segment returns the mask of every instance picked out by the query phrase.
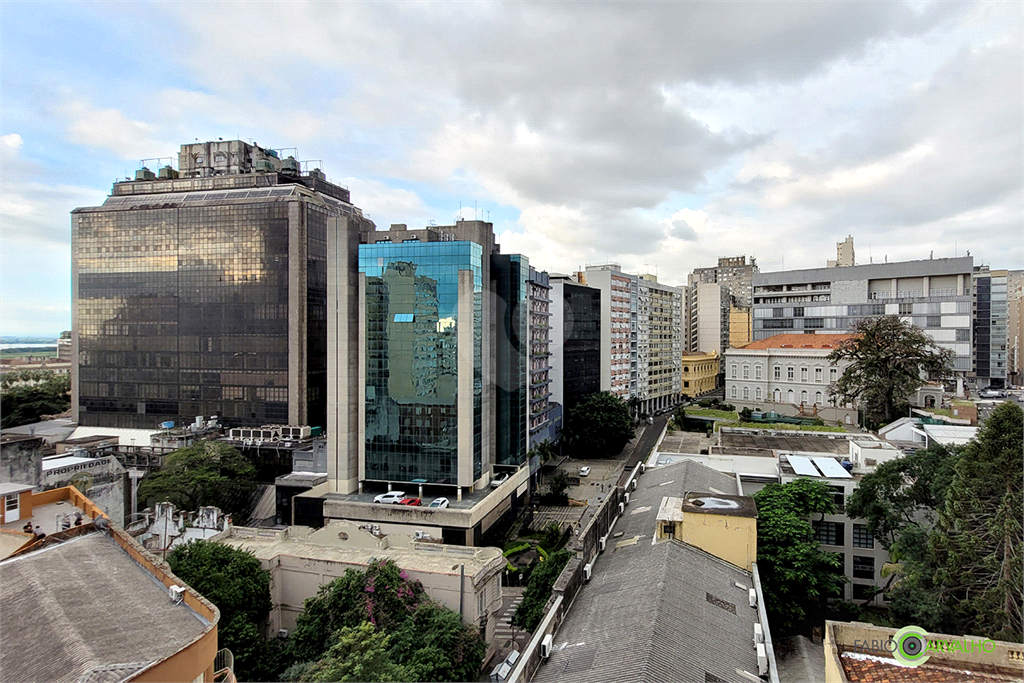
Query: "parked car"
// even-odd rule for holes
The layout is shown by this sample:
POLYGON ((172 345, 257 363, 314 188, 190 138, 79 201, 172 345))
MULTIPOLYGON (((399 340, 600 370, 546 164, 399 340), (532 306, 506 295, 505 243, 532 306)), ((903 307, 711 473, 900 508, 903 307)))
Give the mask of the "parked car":
POLYGON ((392 491, 386 493, 380 494, 374 498, 374 503, 385 504, 396 504, 406 497, 405 491, 392 491))
POLYGON ((979 391, 979 397, 984 398, 1005 398, 1006 396, 1005 392, 998 389, 988 388, 979 391))
POLYGON ((582 466, 579 471, 579 477, 586 477, 590 475, 591 471, 591 466, 582 466))
POLYGON ((419 498, 406 497, 400 500, 399 504, 403 505, 412 506, 421 506, 423 501, 419 498))
POLYGON ((506 482, 510 478, 510 474, 508 472, 497 475, 491 480, 490 485, 492 488, 496 488, 500 486, 506 482))
POLYGON ((440 497, 433 500, 428 506, 430 508, 443 509, 449 507, 449 502, 447 498, 443 497, 440 497))

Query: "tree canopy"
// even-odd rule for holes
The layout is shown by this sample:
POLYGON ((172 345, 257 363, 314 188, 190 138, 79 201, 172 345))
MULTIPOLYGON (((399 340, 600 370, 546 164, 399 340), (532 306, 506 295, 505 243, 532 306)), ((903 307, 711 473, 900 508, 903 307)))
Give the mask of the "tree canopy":
POLYGON ((890 582, 887 594, 890 618, 896 626, 915 624, 929 631, 976 635, 1018 642, 1022 639, 1022 605, 1024 601, 1024 574, 1021 557, 1024 534, 1021 523, 1024 438, 1024 412, 1017 404, 1007 401, 995 409, 974 440, 953 453, 934 448, 884 464, 863 479, 859 490, 850 499, 848 514, 866 517, 875 536, 890 550, 891 562, 882 569, 890 582))
POLYGON ((635 434, 635 428, 629 407, 623 399, 608 392, 599 392, 587 396, 569 410, 566 422, 565 433, 566 445, 571 452, 580 456, 596 458, 617 456, 635 434))
POLYGON ((572 555, 569 550, 560 550, 538 565, 532 572, 520 605, 513 617, 512 623, 526 631, 533 631, 543 618, 543 610, 550 596, 552 587, 572 555))
POLYGON ((67 410, 70 405, 70 377, 66 375, 57 375, 53 373, 45 373, 36 384, 4 385, 0 398, 0 424, 4 429, 38 422, 43 416, 59 414, 67 410))
POLYGON ((274 641, 269 641, 262 635, 262 625, 272 607, 269 572, 263 569, 259 560, 246 551, 215 542, 197 540, 174 548, 167 559, 171 569, 179 578, 217 606, 221 614, 218 626, 218 638, 221 646, 231 650, 235 658, 235 672, 238 680, 276 680, 280 665, 280 656, 274 641))
POLYGON ((317 597, 307 600, 292 636, 293 651, 299 662, 315 662, 295 668, 293 672, 300 680, 395 680, 450 681, 477 680, 486 648, 476 629, 464 623, 460 615, 430 600, 418 582, 412 580, 391 561, 379 561, 370 565, 364 573, 348 569, 345 575, 322 587, 317 597))
POLYGON ((804 607, 809 600, 827 597, 838 593, 846 580, 836 554, 823 551, 815 541, 809 515, 835 512, 831 489, 822 482, 801 478, 784 485, 770 483, 754 496, 758 513, 758 567, 767 610, 774 628, 789 629, 806 615, 804 607))
POLYGON ((923 385, 927 374, 941 375, 950 372, 953 355, 952 351, 938 347, 932 339, 923 332, 895 315, 859 320, 853 331, 855 336, 842 342, 827 358, 831 363, 850 362, 841 377, 830 389, 830 393, 841 401, 860 403, 868 419, 888 423, 895 419, 897 406, 907 402, 913 393, 923 385))
POLYGON ((233 447, 227 444, 210 441, 205 441, 176 451, 168 455, 162 468, 146 477, 139 486, 138 497, 148 505, 158 502, 169 501, 180 509, 193 510, 203 506, 216 506, 229 515, 245 511, 257 486, 254 481, 255 467, 233 447))

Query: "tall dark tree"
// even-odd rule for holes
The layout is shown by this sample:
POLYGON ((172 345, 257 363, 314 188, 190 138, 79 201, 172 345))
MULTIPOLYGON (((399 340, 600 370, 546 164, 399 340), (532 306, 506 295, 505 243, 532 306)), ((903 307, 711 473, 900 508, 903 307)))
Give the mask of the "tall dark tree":
POLYGON ((802 478, 784 485, 770 483, 754 496, 758 514, 757 526, 758 566, 767 609, 773 626, 786 631, 805 616, 808 602, 837 594, 846 580, 836 554, 822 551, 814 538, 809 516, 835 512, 831 489, 822 482, 802 478))
POLYGON ((1021 561, 1024 548, 1024 528, 1022 524, 1024 465, 1024 411, 1014 402, 1005 402, 995 409, 974 440, 965 446, 955 468, 955 472, 939 514, 931 545, 937 566, 935 579, 942 601, 949 606, 961 633, 973 633, 1018 642, 1024 637, 1022 610, 1024 603, 1024 568, 1021 561))
POLYGON ((167 457, 162 468, 144 479, 138 490, 138 497, 148 505, 158 502, 169 501, 180 509, 193 510, 203 506, 216 506, 229 515, 239 513, 246 509, 256 488, 254 480, 255 469, 251 463, 234 448, 226 444, 209 441, 176 450, 167 457))
POLYGON ((167 558, 171 570, 183 581, 217 606, 220 611, 218 637, 220 645, 231 650, 235 659, 235 673, 238 680, 275 681, 282 665, 276 642, 268 641, 262 633, 264 622, 272 607, 269 572, 263 569, 259 560, 250 553, 224 544, 199 540, 176 547, 167 558))
POLYGON ((569 410, 565 432, 566 445, 572 453, 588 457, 612 457, 619 454, 635 433, 635 429, 628 405, 619 397, 607 392, 599 392, 586 397, 569 410))
POLYGON ((928 374, 943 375, 952 370, 953 351, 938 347, 932 339, 918 329, 894 315, 860 320, 853 330, 855 336, 843 342, 828 356, 831 363, 849 362, 841 378, 830 388, 830 394, 845 402, 860 403, 868 417, 873 420, 888 423, 895 419, 897 406, 907 402, 913 393, 923 385, 928 374))

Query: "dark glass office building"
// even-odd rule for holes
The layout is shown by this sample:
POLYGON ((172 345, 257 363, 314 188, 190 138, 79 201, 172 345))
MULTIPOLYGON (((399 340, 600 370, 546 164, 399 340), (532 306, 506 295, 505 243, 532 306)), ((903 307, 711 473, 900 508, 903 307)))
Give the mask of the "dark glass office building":
POLYGON ((562 305, 564 338, 562 347, 564 408, 567 412, 587 395, 600 392, 600 350, 601 290, 565 282, 562 287, 563 299, 562 305))
POLYGON ((495 339, 497 398, 496 415, 496 463, 500 465, 519 465, 526 460, 529 398, 528 373, 529 337, 528 329, 530 308, 528 302, 530 266, 527 257, 518 254, 506 255, 492 256, 492 273, 496 297, 498 333, 495 339))
POLYGON ((326 424, 327 292, 327 232, 359 229, 369 223, 349 201, 348 190, 328 182, 319 170, 302 173, 295 159, 280 160, 274 152, 238 140, 182 145, 178 170, 165 166, 158 176, 143 168, 133 181, 115 183, 110 197, 102 205, 73 211, 73 346, 77 359, 73 379, 73 410, 80 425, 153 429, 164 421, 192 422, 196 416, 218 415, 228 426, 257 426, 270 423, 322 425, 326 424))

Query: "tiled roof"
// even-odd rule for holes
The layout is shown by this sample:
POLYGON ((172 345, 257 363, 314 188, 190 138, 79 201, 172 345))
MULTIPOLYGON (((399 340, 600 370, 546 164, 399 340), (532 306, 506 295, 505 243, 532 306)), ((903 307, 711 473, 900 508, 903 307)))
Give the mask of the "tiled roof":
POLYGON ((852 683, 961 683, 965 681, 972 681, 978 683, 1001 683, 1018 682, 1022 680, 1021 672, 989 665, 972 663, 951 663, 933 658, 919 667, 910 667, 901 665, 891 658, 852 652, 842 652, 840 656, 844 671, 848 680, 852 683))
POLYGON ((0 670, 4 681, 101 681, 124 680, 142 668, 178 652, 205 632, 208 624, 183 603, 172 603, 164 586, 126 554, 112 539, 101 533, 92 533, 39 551, 0 562, 0 670))
POLYGON ((779 334, 757 341, 752 342, 738 348, 749 350, 758 350, 783 348, 806 349, 834 349, 844 340, 851 339, 856 335, 848 334, 779 334))
POLYGON ((748 606, 747 590, 754 584, 749 573, 698 549, 674 540, 651 545, 661 499, 666 496, 681 496, 688 491, 739 493, 735 478, 688 459, 672 465, 648 470, 616 525, 605 552, 596 558, 592 580, 581 588, 555 638, 553 652, 534 677, 535 682, 702 681, 718 680, 733 683, 749 683, 737 670, 757 674, 756 652, 752 644, 757 610, 748 606))

